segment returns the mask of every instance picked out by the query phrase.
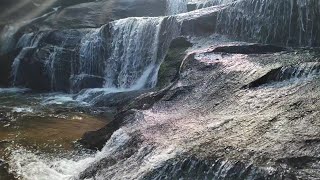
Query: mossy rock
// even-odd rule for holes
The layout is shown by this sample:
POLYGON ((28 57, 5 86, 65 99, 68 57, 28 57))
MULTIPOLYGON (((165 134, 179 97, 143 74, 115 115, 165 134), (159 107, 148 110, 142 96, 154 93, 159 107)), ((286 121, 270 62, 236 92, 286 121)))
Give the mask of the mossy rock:
POLYGON ((157 88, 162 88, 168 85, 173 81, 175 80, 178 75, 179 69, 181 64, 183 60, 186 55, 186 50, 193 45, 184 37, 180 37, 175 39, 171 42, 170 47, 163 63, 161 64, 159 72, 157 88))

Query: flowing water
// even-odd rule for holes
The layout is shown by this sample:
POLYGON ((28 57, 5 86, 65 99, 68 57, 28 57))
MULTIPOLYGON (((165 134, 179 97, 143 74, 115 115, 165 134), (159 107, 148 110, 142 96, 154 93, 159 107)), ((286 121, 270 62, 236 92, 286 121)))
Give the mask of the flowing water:
MULTIPOLYGON (((74 101, 71 95, 66 95, 57 93, 45 94, 38 94, 30 93, 28 89, 8 88, 0 89, 0 158, 12 163, 11 159, 23 153, 24 158, 32 158, 25 156, 26 151, 31 154, 46 154, 47 158, 52 157, 67 158, 71 159, 76 158, 79 153, 84 154, 75 142, 86 132, 101 129, 107 122, 106 118, 90 115, 77 110, 77 107, 87 105, 83 103, 74 101)), ((17 176, 21 175, 18 169, 12 169, 17 176)), ((34 179, 29 176, 21 176, 22 179, 34 179)), ((19 160, 10 165, 12 168, 15 163, 19 163, 19 160)), ((23 162, 28 163, 32 164, 32 162, 23 162)), ((4 170, 0 168, 0 172, 4 170)), ((32 168, 38 168, 34 166, 32 168)))
POLYGON ((151 88, 156 85, 159 68, 171 41, 175 37, 179 35, 179 27, 174 18, 158 17, 160 18, 128 18, 115 21, 110 23, 109 26, 102 26, 101 28, 92 30, 82 39, 80 51, 80 65, 79 72, 74 76, 76 83, 83 80, 83 77, 87 77, 91 76, 103 78, 104 82, 101 87, 93 89, 89 89, 85 92, 81 93, 78 99, 84 99, 91 94, 99 92, 106 94, 116 92, 130 91, 151 88), (109 40, 110 45, 106 45, 109 40))
MULTIPOLYGON (((124 132, 114 135, 114 141, 109 142, 101 152, 94 154, 85 151, 74 142, 86 132, 96 130, 104 126, 108 122, 103 118, 84 113, 78 110, 90 106, 90 102, 94 101, 92 94, 104 94, 152 88, 156 85, 158 72, 161 63, 172 39, 179 34, 179 27, 174 18, 158 17, 160 18, 129 18, 115 21, 106 26, 88 31, 82 38, 79 47, 78 55, 77 63, 71 63, 71 74, 69 78, 63 78, 66 73, 62 70, 66 67, 64 59, 69 51, 64 48, 67 44, 56 45, 51 47, 47 57, 43 59, 43 70, 49 78, 51 90, 59 90, 58 84, 66 80, 74 81, 70 84, 76 84, 89 77, 102 78, 103 82, 102 87, 88 89, 80 92, 77 96, 59 93, 43 94, 34 94, 16 89, 1 89, 0 98, 1 124, 0 128, 1 158, 7 161, 9 165, 9 171, 21 179, 61 180, 76 177, 91 164, 114 152, 127 142, 128 136, 124 132)), ((35 52, 42 47, 49 32, 28 33, 21 37, 16 46, 23 49, 15 59, 12 66, 13 84, 20 84, 24 79, 22 62, 35 52)))

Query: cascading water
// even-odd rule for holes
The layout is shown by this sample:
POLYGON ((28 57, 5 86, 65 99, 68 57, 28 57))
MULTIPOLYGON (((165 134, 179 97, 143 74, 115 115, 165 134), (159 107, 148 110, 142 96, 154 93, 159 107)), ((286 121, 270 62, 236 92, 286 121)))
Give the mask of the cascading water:
POLYGON ((104 26, 100 29, 94 30, 87 34, 82 41, 80 53, 80 70, 79 75, 86 75, 104 77, 104 85, 100 90, 94 89, 88 89, 76 98, 81 99, 93 95, 97 95, 97 91, 102 91, 106 93, 137 90, 147 88, 151 88, 156 86, 158 70, 167 50, 171 40, 179 34, 179 27, 174 18, 169 18, 162 17, 158 18, 131 18, 123 19, 110 23, 109 26, 104 26))
POLYGON ((228 34, 242 39, 258 41, 264 43, 270 43, 293 46, 316 46, 320 44, 319 39, 320 36, 319 31, 320 27, 316 22, 319 15, 319 0, 284 0, 280 1, 276 0, 254 0, 250 1, 242 0, 232 5, 219 13, 217 18, 216 31, 219 33, 228 34))
POLYGON ((155 84, 154 79, 151 78, 152 74, 151 73, 155 71, 157 64, 157 54, 159 43, 159 35, 163 18, 130 18, 117 21, 111 23, 111 33, 112 41, 111 46, 112 52, 106 63, 105 76, 106 81, 105 86, 107 88, 123 88, 123 89, 135 87, 138 89, 146 87, 144 86, 150 87, 155 84))

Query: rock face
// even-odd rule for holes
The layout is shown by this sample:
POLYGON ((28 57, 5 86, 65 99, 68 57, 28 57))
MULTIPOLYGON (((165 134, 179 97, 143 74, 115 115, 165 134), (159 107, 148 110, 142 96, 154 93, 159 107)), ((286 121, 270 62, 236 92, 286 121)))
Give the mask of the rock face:
MULTIPOLYGON (((318 177, 319 162, 318 157, 317 125, 312 124, 318 120, 319 108, 319 94, 318 53, 316 49, 293 50, 276 52, 267 52, 244 43, 232 43, 228 40, 214 36, 201 39, 193 40, 193 48, 189 48, 185 54, 189 54, 182 64, 179 78, 153 106, 132 111, 128 114, 123 112, 118 115, 117 122, 121 122, 121 129, 128 133, 139 132, 142 142, 129 157, 120 158, 116 155, 106 155, 105 159, 117 157, 117 161, 107 165, 103 159, 83 172, 82 178, 102 177, 109 179, 115 179, 119 177, 114 172, 121 172, 122 177, 130 176, 134 179, 177 179, 181 178, 206 179, 307 179, 311 177, 318 177), (150 171, 140 171, 132 165, 136 163, 140 164, 139 169, 154 167, 150 171), (242 51, 250 46, 250 52, 242 51)), ((134 146, 126 145, 123 151, 119 151, 119 155, 134 146)), ((115 128, 111 132, 118 132, 115 128)))

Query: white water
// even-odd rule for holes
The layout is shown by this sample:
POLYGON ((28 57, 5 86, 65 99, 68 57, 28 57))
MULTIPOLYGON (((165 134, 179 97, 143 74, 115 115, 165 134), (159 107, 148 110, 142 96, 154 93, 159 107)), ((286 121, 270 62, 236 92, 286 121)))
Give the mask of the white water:
POLYGON ((103 37, 103 31, 105 27, 104 25, 100 28, 92 30, 84 36, 81 42, 80 51, 80 66, 79 68, 80 74, 86 74, 90 75, 103 76, 103 72, 105 64, 106 59, 107 49, 105 42, 106 41, 103 37))
POLYGON ((12 110, 12 112, 23 113, 32 113, 35 111, 30 107, 14 107, 12 110))
POLYGON ((28 151, 22 148, 13 151, 9 162, 11 167, 11 171, 15 173, 19 176, 26 180, 69 180, 78 176, 80 172, 81 172, 87 168, 93 163, 112 155, 121 150, 127 143, 130 139, 130 136, 122 129, 118 129, 112 136, 105 146, 101 151, 94 155, 87 154, 82 156, 80 159, 79 157, 73 158, 59 158, 53 159, 49 157, 45 156, 37 155, 33 152, 28 151))
POLYGON ((104 87, 109 88, 130 88, 137 84, 138 80, 141 80, 141 77, 145 76, 138 86, 142 87, 150 84, 154 84, 153 79, 149 78, 149 77, 154 70, 152 68, 156 69, 158 57, 159 35, 163 18, 129 18, 116 21, 111 24, 111 30, 112 44, 111 46, 112 52, 106 63, 105 76, 106 81, 104 87))
POLYGON ((159 68, 170 42, 179 33, 175 32, 170 32, 176 30, 176 23, 171 27, 166 36, 159 38, 164 24, 164 17, 159 18, 128 18, 115 21, 110 24, 110 32, 111 46, 108 51, 105 44, 106 40, 105 36, 106 26, 91 31, 83 38, 80 53, 80 74, 78 76, 85 74, 90 75, 102 76, 105 80, 103 88, 89 89, 76 97, 78 101, 84 100, 88 101, 92 95, 97 94, 103 95, 111 93, 131 91, 153 87, 156 85, 159 68), (109 57, 105 54, 109 52, 109 57))

